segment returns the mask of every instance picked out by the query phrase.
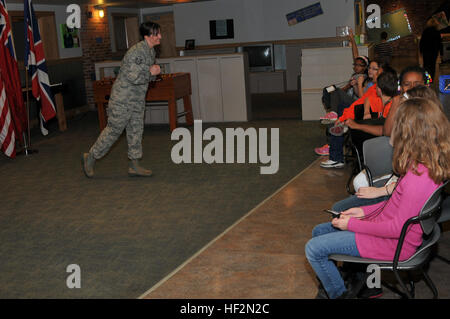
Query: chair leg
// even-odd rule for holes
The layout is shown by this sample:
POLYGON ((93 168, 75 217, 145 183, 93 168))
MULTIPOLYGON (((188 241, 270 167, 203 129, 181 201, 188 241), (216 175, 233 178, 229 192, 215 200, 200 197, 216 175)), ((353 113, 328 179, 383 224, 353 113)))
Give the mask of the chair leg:
POLYGON ((436 255, 435 257, 448 264, 450 264, 450 260, 440 255, 436 255))
POLYGON ((408 276, 410 288, 409 292, 410 290, 411 298, 414 299, 415 297, 415 284, 410 273, 408 273, 408 276))
POLYGON ((425 281, 429 287, 433 294, 433 299, 438 299, 438 293, 437 289, 434 284, 430 277, 429 276, 424 269, 422 269, 422 273, 424 277, 425 281))
POLYGON ((352 172, 348 180, 346 185, 346 189, 348 193, 348 194, 353 195, 356 193, 350 189, 352 188, 350 186, 354 176, 353 172, 352 172))
POLYGON ((406 294, 398 289, 394 286, 389 283, 386 282, 382 282, 382 286, 388 289, 398 295, 403 299, 407 299, 408 298, 406 294))
POLYGON ((406 298, 410 299, 414 298, 413 297, 408 289, 402 280, 400 276, 400 275, 397 270, 394 270, 394 273, 397 280, 400 285, 404 291, 406 298))

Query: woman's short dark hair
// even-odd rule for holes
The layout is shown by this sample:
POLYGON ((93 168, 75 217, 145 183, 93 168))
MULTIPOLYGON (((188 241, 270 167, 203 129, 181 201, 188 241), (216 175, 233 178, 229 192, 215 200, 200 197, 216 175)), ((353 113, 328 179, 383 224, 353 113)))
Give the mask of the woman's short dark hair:
POLYGON ((161 30, 160 25, 156 23, 149 21, 141 24, 139 29, 141 37, 144 38, 144 36, 149 36, 153 35, 155 36, 159 34, 161 30))
POLYGON ((387 69, 383 68, 383 72, 378 76, 377 81, 377 85, 380 89, 383 94, 387 96, 391 97, 395 96, 398 92, 398 80, 397 73, 392 68, 388 67, 385 68, 387 69))
POLYGON ((402 70, 402 71, 399 78, 400 82, 400 85, 403 81, 404 77, 407 73, 416 73, 421 75, 425 83, 427 79, 426 72, 426 70, 419 66, 409 66, 402 70))

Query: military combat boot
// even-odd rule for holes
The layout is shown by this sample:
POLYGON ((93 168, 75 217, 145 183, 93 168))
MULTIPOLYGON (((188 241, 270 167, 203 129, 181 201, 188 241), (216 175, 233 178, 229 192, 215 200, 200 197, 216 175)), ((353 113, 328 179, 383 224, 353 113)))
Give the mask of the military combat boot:
POLYGON ((82 164, 85 175, 89 178, 92 178, 94 174, 94 169, 95 159, 91 153, 84 153, 82 156, 82 164))
POLYGON ((137 160, 130 160, 129 163, 129 167, 128 172, 129 176, 136 177, 148 177, 152 175, 152 171, 144 168, 139 165, 139 161, 137 160))

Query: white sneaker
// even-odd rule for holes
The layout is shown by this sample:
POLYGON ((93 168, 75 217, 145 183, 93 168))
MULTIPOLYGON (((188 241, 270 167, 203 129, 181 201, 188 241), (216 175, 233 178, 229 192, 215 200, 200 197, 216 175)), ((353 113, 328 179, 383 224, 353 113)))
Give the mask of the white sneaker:
POLYGON ((344 163, 330 160, 327 160, 320 163, 320 166, 324 168, 342 168, 346 165, 344 163))

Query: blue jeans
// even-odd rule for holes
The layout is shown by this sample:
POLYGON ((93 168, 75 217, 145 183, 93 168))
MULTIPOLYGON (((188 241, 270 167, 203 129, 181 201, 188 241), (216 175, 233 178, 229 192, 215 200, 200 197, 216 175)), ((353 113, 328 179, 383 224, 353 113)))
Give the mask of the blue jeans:
POLYGON ((343 150, 344 142, 344 136, 338 136, 330 135, 329 142, 329 158, 330 160, 343 163, 344 161, 344 154, 343 150))
POLYGON ((366 206, 375 204, 389 199, 390 196, 384 196, 376 198, 371 199, 359 198, 355 195, 352 195, 342 200, 337 202, 332 206, 332 210, 339 212, 344 211, 351 208, 356 207, 366 206))
MULTIPOLYGON (((343 150, 344 144, 344 136, 336 136, 329 134, 329 142, 328 140, 329 148, 329 159, 334 161, 343 163, 344 161, 344 154, 343 150)), ((342 104, 342 103, 337 106, 338 110, 337 109, 338 117, 342 116, 343 112, 345 108, 349 107, 349 104, 342 104)), ((332 128, 333 125, 328 126, 332 128)))
POLYGON ((336 298, 343 294, 346 290, 345 284, 337 267, 334 262, 328 259, 328 256, 332 254, 342 254, 351 256, 360 257, 356 244, 355 237, 355 233, 348 231, 342 231, 332 226, 331 222, 320 224, 313 229, 312 234, 313 238, 309 240, 305 247, 305 253, 308 260, 322 284, 330 299, 336 298))

